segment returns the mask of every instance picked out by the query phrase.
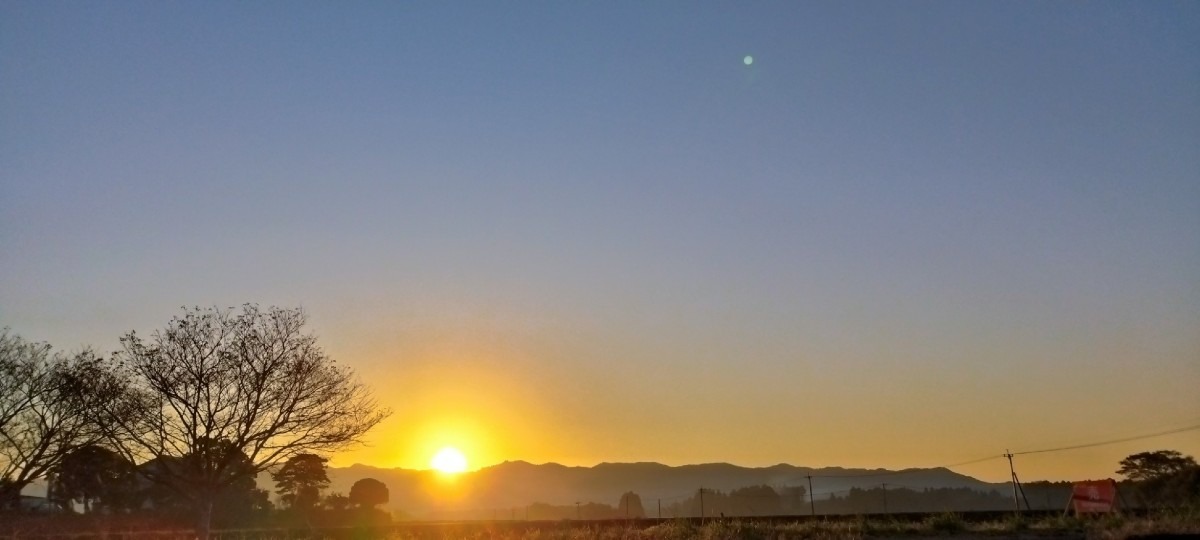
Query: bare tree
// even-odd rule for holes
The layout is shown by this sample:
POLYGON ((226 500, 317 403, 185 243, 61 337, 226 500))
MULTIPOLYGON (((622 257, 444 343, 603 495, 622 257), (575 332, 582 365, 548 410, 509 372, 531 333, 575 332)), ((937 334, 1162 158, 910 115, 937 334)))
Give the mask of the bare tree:
POLYGON ((7 327, 0 331, 0 431, 4 430, 21 414, 30 407, 34 397, 40 393, 40 388, 44 387, 43 379, 35 377, 37 371, 34 367, 48 363, 51 348, 49 344, 28 342, 18 336, 11 334, 7 327))
POLYGON ((214 499, 228 486, 305 452, 331 453, 351 445, 390 413, 379 409, 370 394, 348 368, 339 366, 317 346, 315 337, 302 331, 307 319, 301 309, 262 309, 248 304, 240 310, 191 308, 145 340, 132 331, 122 338, 123 350, 115 354, 121 365, 115 373, 127 389, 123 399, 111 401, 102 420, 112 445, 134 462, 154 460, 155 466, 142 467, 143 475, 172 488, 192 502, 197 511, 197 535, 207 538, 214 499))
POLYGON ((101 440, 101 434, 92 421, 94 408, 98 402, 107 398, 102 393, 105 387, 95 383, 103 369, 103 361, 88 350, 72 356, 54 355, 48 344, 28 342, 6 330, 0 331, 0 508, 11 507, 19 498, 21 490, 32 481, 43 477, 58 465, 64 457, 76 449, 101 440))

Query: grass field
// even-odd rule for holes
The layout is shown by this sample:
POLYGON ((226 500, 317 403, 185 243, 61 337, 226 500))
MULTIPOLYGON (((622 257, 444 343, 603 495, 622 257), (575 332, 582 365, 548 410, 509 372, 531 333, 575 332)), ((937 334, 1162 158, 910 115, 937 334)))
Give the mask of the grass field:
MULTIPOLYGON (((211 538, 225 540, 288 540, 311 539, 348 540, 439 540, 462 539, 485 540, 779 540, 890 539, 937 538, 959 540, 984 538, 1033 540, 1060 539, 1118 540, 1154 535, 1189 535, 1200 537, 1200 509, 1159 513, 1137 517, 1116 515, 1091 518, 1048 516, 1029 518, 1010 517, 984 521, 969 519, 957 514, 932 515, 920 520, 900 520, 886 516, 847 516, 801 520, 714 519, 703 522, 695 519, 589 522, 406 522, 383 528, 299 529, 236 529, 214 530, 211 538)), ((180 540, 194 538, 190 530, 133 530, 121 527, 48 531, 4 526, 0 519, 0 540, 115 540, 180 540)))
POLYGON ((1179 512, 1149 517, 1125 518, 1118 516, 1090 519, 1059 517, 1030 520, 1011 518, 1003 520, 973 523, 953 514, 934 516, 920 522, 897 521, 886 518, 859 518, 822 521, 772 522, 731 519, 711 521, 703 524, 685 520, 663 522, 648 526, 608 525, 577 526, 568 523, 520 530, 492 527, 485 524, 447 524, 439 527, 399 529, 386 536, 390 540, 417 540, 458 538, 519 540, 677 540, 692 539, 715 540, 798 540, 888 538, 1070 538, 1116 540, 1154 534, 1183 534, 1200 535, 1200 515, 1193 512, 1179 512))

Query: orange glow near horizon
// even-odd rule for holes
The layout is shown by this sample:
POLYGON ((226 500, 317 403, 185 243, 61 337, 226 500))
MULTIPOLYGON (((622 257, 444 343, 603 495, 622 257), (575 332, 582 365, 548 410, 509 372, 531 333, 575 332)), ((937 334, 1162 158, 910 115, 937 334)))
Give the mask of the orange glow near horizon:
MULTIPOLYGON (((334 357, 352 359, 363 380, 374 387, 380 404, 394 413, 369 433, 363 444, 332 456, 331 466, 344 467, 357 463, 374 467, 429 470, 431 457, 450 446, 467 457, 466 473, 514 460, 588 467, 604 462, 657 462, 672 466, 720 462, 753 468, 785 463, 802 467, 921 468, 989 459, 952 468, 955 472, 999 483, 1009 478, 1008 464, 999 454, 1080 444, 1169 429, 1194 416, 1183 390, 1143 394, 1144 406, 1131 407, 1119 400, 1094 401, 1087 392, 1102 385, 1061 386, 1057 377, 1023 378, 970 371, 881 377, 865 371, 850 385, 851 370, 841 362, 798 364, 783 371, 743 366, 742 373, 716 371, 696 374, 690 384, 674 384, 678 377, 691 372, 662 369, 653 354, 627 350, 609 351, 577 332, 520 326, 511 319, 422 326, 395 335, 367 326, 342 328, 342 342, 331 346, 334 357), (795 390, 789 381, 823 378, 835 382, 795 390), (638 358, 641 367, 631 371, 603 358, 638 358), (1030 399, 1005 402, 1015 384, 1031 395, 1030 399), (1154 409, 1163 420, 1147 421, 1145 410, 1154 409), (1104 421, 1079 422, 1087 402, 1086 414, 1104 421), (991 403, 1006 403, 1003 414, 998 414, 991 403), (567 363, 563 358, 582 358, 587 362, 567 363)), ((1135 452, 1169 449, 1200 457, 1200 431, 1191 431, 1163 437, 1071 451, 1019 456, 1014 462, 1021 480, 1097 479, 1114 476, 1120 459, 1135 452)), ((823 355, 854 363, 858 359, 833 351, 823 355)), ((1095 371, 1074 376, 1089 382, 1095 371)))
POLYGON ((420 470, 430 468, 430 458, 449 446, 458 450, 467 458, 467 471, 526 456, 533 460, 546 450, 559 451, 558 446, 547 440, 547 428, 559 423, 554 408, 541 388, 548 385, 529 373, 536 371, 528 364, 545 353, 499 329, 470 325, 466 328, 429 327, 401 339, 376 341, 372 347, 360 347, 372 341, 365 336, 350 341, 356 346, 338 356, 367 359, 358 365, 363 381, 393 381, 399 391, 391 394, 374 385, 380 406, 392 409, 392 415, 370 432, 364 444, 334 455, 333 466, 366 465, 420 470))

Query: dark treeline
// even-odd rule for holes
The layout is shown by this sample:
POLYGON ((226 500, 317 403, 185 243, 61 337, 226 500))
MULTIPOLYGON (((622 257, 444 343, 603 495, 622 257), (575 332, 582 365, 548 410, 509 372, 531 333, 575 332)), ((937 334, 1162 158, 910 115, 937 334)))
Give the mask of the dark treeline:
MULTIPOLYGON (((597 503, 566 505, 533 504, 522 509, 463 511, 441 515, 447 519, 519 519, 542 520, 581 519, 587 520, 650 517, 736 517, 806 515, 813 513, 820 515, 993 511, 1013 510, 1018 504, 1022 509, 1043 510, 1065 510, 1069 507, 1073 482, 1036 481, 1021 485, 1015 496, 1010 488, 983 491, 969 488, 933 488, 913 489, 897 485, 860 488, 829 494, 818 494, 811 502, 804 487, 775 487, 760 485, 726 491, 703 489, 682 500, 642 500, 636 493, 626 493, 615 506, 597 503)), ((1121 461, 1119 473, 1128 478, 1118 483, 1118 508, 1172 508, 1200 503, 1200 468, 1192 457, 1164 450, 1131 455, 1121 461)))
MULTIPOLYGON (((1015 500, 1011 488, 983 491, 967 488, 935 488, 913 489, 901 486, 879 486, 872 488, 852 488, 847 491, 823 495, 819 493, 811 504, 801 488, 774 489, 766 485, 725 492, 705 490, 701 501, 700 492, 684 500, 663 506, 663 517, 694 517, 707 516, 807 515, 811 513, 822 515, 893 513, 994 511, 1011 510, 1019 504, 1022 509, 1043 510, 1065 510, 1069 507, 1073 482, 1059 482, 1037 481, 1021 485, 1015 500)), ((1200 469, 1185 455, 1175 471, 1151 473, 1146 479, 1118 481, 1119 507, 1140 509, 1169 508, 1200 504, 1200 469)))
POLYGON ((831 494, 828 498, 815 500, 816 512, 823 514, 858 514, 924 512, 961 512, 1011 509, 1013 505, 1011 497, 1006 497, 997 490, 981 491, 964 488, 928 488, 916 490, 904 487, 880 486, 868 489, 854 488, 845 493, 831 494))
MULTIPOLYGON (((881 486, 871 488, 855 488, 831 494, 818 494, 815 501, 810 501, 804 487, 751 486, 727 491, 702 489, 683 499, 675 498, 669 500, 643 499, 635 493, 627 493, 615 504, 591 502, 569 505, 537 503, 518 508, 445 510, 430 514, 430 519, 451 520, 594 520, 651 517, 740 517, 806 515, 814 512, 818 515, 994 511, 1012 510, 1015 506, 1012 491, 1007 489, 979 490, 968 488, 933 488, 915 489, 899 486, 881 486)), ((1040 481, 1022 485, 1021 506, 1037 510, 1064 510, 1068 504, 1073 483, 1040 481)), ((1121 491, 1136 499, 1137 487, 1129 482, 1123 482, 1121 491)), ((1126 505, 1140 506, 1130 499, 1126 505)))
POLYGON ((699 489, 691 497, 663 505, 662 517, 739 516, 763 516, 807 513, 808 504, 804 487, 775 488, 770 486, 760 485, 731 490, 727 492, 709 489, 699 489))
POLYGON ((994 510, 1012 507, 1012 500, 995 491, 986 492, 965 488, 932 488, 917 490, 881 486, 869 489, 853 488, 844 492, 829 494, 818 494, 816 500, 810 502, 803 487, 775 488, 767 486, 756 486, 725 492, 710 490, 703 490, 684 500, 664 506, 663 517, 711 517, 799 515, 855 514, 913 512, 994 510))
MULTIPOLYGON (((208 450, 209 455, 224 455, 232 463, 231 476, 236 478, 219 489, 211 511, 211 526, 221 528, 323 526, 330 527, 385 524, 391 521, 390 514, 375 507, 388 502, 388 489, 382 482, 368 478, 357 481, 348 495, 323 492, 329 482, 325 467, 326 460, 313 454, 301 454, 290 459, 270 474, 276 485, 274 503, 268 490, 259 488, 249 458, 226 443, 219 443, 208 450)), ((118 454, 95 444, 72 451, 48 476, 47 495, 41 508, 30 509, 42 514, 76 514, 108 517, 113 523, 135 523, 137 519, 163 526, 179 527, 190 522, 194 511, 193 501, 164 483, 153 481, 153 469, 167 466, 171 462, 182 468, 198 457, 189 453, 182 458, 161 457, 136 466, 118 454)))
MULTIPOLYGON (((0 512, 73 512, 81 505, 83 513, 146 517, 145 522, 192 524, 198 538, 208 538, 209 527, 250 524, 271 515, 268 493, 255 487, 258 474, 277 471, 302 455, 330 454, 352 445, 390 413, 380 409, 352 371, 329 358, 305 330, 306 318, 302 310, 246 305, 240 309, 189 309, 147 337, 131 331, 120 338, 121 349, 106 357, 87 349, 73 355, 54 352, 49 344, 27 341, 5 329, 0 330, 0 512), (21 492, 35 481, 47 483, 47 498, 28 497, 21 492)), ((289 508, 315 507, 311 487, 287 500, 289 508)), ((363 501, 358 512, 367 515, 373 506, 363 501)))
POLYGON ((625 492, 614 505, 596 502, 582 502, 572 505, 557 505, 539 502, 516 508, 481 508, 436 510, 426 515, 426 519, 437 520, 526 520, 533 521, 586 520, 635 519, 655 516, 655 508, 644 506, 641 496, 632 492, 625 492))

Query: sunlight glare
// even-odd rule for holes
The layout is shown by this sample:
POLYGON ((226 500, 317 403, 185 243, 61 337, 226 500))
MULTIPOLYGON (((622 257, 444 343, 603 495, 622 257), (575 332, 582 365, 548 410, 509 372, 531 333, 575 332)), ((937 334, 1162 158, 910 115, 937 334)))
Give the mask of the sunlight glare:
POLYGON ((445 447, 438 451, 431 460, 430 464, 432 468, 440 472, 448 474, 455 474, 467 471, 467 461, 465 455, 455 447, 445 447))

